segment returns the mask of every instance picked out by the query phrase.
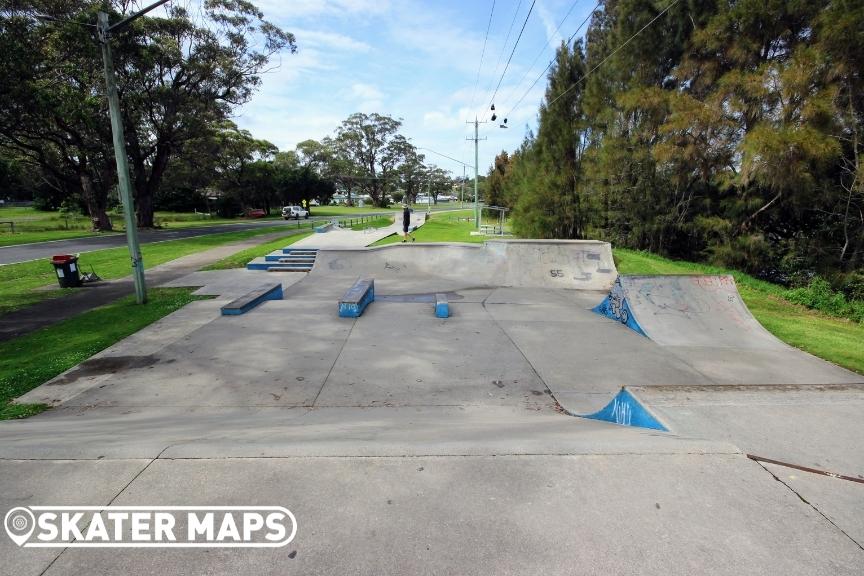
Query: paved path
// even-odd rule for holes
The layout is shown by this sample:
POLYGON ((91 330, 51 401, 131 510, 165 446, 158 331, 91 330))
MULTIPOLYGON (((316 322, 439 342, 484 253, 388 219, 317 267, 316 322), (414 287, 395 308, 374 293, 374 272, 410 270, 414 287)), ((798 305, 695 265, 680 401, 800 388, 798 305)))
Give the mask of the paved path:
MULTIPOLYGON (((334 249, 357 248, 362 248, 394 234, 402 234, 402 214, 395 214, 395 220, 393 224, 380 228, 371 228, 364 230, 352 230, 348 228, 332 228, 326 232, 313 234, 297 242, 294 246, 300 248, 334 249)), ((425 213, 414 211, 411 216, 411 227, 418 228, 425 223, 425 213)))

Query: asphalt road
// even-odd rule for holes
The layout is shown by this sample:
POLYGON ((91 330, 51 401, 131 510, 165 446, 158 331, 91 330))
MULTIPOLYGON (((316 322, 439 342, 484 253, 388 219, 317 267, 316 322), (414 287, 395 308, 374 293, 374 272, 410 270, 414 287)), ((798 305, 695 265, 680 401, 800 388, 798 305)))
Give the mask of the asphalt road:
MULTIPOLYGON (((0 247, 0 265, 30 261, 50 257, 55 254, 73 254, 123 246, 126 246, 126 236, 122 233, 116 234, 51 241, 0 247)), ((257 220, 255 221, 166 230, 139 230, 139 239, 142 244, 203 236, 207 235, 248 230, 265 227, 284 226, 288 228, 298 226, 295 220, 257 220)), ((310 220, 332 220, 331 216, 310 217, 310 220)))

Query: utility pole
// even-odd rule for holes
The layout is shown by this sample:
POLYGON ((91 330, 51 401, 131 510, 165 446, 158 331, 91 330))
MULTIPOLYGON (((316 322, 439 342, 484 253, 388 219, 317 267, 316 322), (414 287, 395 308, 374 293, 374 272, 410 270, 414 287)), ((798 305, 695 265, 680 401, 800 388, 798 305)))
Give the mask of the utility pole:
POLYGON ((461 184, 460 207, 460 208, 464 208, 464 199, 465 185, 466 171, 466 167, 463 163, 463 176, 461 184))
POLYGON ((110 41, 112 32, 122 29, 134 20, 168 1, 160 0, 153 4, 127 17, 114 25, 109 25, 107 12, 97 13, 97 32, 102 54, 116 165, 118 174, 118 188, 124 210, 124 218, 128 247, 130 255, 137 303, 142 305, 147 299, 143 260, 138 239, 135 212, 135 208, 130 179, 123 124, 119 98, 117 90, 110 41))
MULTIPOLYGON (((474 184, 474 209, 475 229, 479 229, 479 216, 478 193, 478 176, 479 154, 479 140, 485 140, 486 138, 479 138, 479 123, 487 123, 484 121, 478 121, 475 115, 474 128, 474 138, 468 137, 467 140, 473 140, 475 147, 475 163, 474 167, 475 171, 474 184)), ((466 123, 470 124, 473 122, 467 121, 466 123)))

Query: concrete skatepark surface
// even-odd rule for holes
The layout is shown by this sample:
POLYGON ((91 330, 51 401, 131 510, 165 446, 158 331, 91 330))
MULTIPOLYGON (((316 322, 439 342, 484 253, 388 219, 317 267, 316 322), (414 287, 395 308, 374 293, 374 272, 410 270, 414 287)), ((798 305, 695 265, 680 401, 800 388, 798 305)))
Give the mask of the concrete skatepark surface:
MULTIPOLYGON (((864 475, 863 378, 757 334, 761 347, 739 339, 684 337, 681 318, 674 334, 662 336, 660 316, 644 323, 649 338, 591 310, 607 297, 616 276, 608 243, 514 241, 475 246, 413 244, 364 249, 356 245, 321 250, 310 274, 278 274, 241 270, 196 273, 175 282, 218 297, 192 303, 20 398, 22 402, 49 402, 56 408, 31 419, 0 423, 0 499, 3 507, 48 504, 180 505, 282 505, 298 517, 298 537, 286 547, 266 550, 19 549, 7 538, 0 540, 5 572, 13 574, 396 574, 861 574, 864 566, 864 484, 750 460, 747 453, 860 478, 864 475), (628 427, 576 417, 602 408, 624 386, 638 397, 670 432, 628 427), (283 282, 285 300, 268 301, 242 316, 221 317, 218 307, 274 276, 283 282), (357 319, 337 318, 337 299, 360 276, 374 277, 378 299, 357 319), (426 294, 447 293, 452 317, 437 319, 426 294)), ((680 293, 676 280, 651 288, 652 298, 680 293)), ((634 304, 637 317, 650 307, 634 304)))

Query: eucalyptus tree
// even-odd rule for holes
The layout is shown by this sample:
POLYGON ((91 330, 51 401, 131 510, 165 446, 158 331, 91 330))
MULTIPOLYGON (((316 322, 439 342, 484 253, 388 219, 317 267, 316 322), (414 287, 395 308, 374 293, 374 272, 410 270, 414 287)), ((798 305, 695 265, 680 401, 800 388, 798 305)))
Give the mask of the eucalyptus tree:
MULTIPOLYGON (((184 146, 212 126, 228 118, 232 110, 250 100, 272 56, 282 50, 296 51, 294 36, 267 21, 261 11, 247 0, 205 0, 193 15, 184 6, 171 4, 161 13, 139 18, 112 41, 139 226, 153 226, 154 197, 171 160, 184 152, 184 146)), ((110 21, 117 21, 136 6, 126 0, 24 0, 4 5, 0 11, 0 97, 5 103, 0 115, 0 145, 17 150, 61 181, 76 183, 100 227, 111 227, 103 208, 114 180, 100 55, 92 27, 98 11, 108 11, 110 21)))
POLYGON ((399 133, 402 121, 377 113, 356 113, 349 116, 337 129, 333 140, 339 156, 350 163, 354 169, 353 178, 358 181, 362 190, 368 194, 376 206, 382 206, 386 201, 386 192, 391 189, 396 179, 399 167, 413 148, 405 137, 399 133))

